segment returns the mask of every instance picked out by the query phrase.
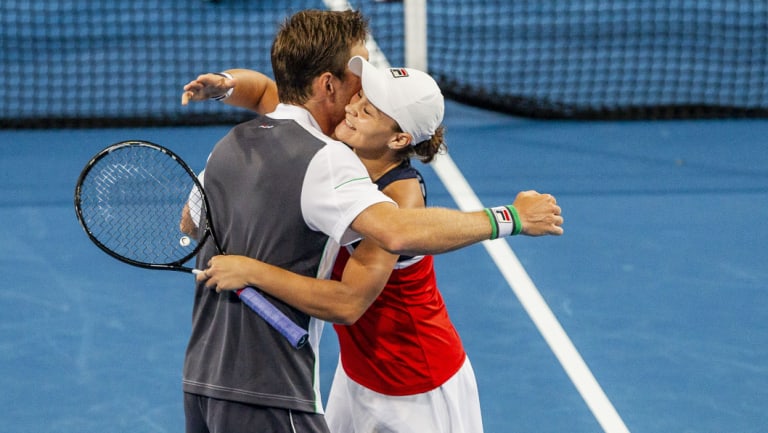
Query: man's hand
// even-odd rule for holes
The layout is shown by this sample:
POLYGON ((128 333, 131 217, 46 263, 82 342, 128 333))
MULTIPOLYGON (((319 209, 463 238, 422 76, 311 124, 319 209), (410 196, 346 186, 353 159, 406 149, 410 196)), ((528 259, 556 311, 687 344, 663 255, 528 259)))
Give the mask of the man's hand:
POLYGON ((564 220, 561 214, 561 208, 557 205, 556 200, 551 194, 541 194, 535 191, 526 191, 518 193, 513 205, 517 209, 522 225, 522 234, 530 236, 557 235, 563 235, 563 230, 562 225, 564 220))
POLYGON ((181 104, 186 105, 191 101, 200 101, 207 100, 211 98, 223 95, 229 90, 235 87, 236 83, 235 80, 213 73, 207 73, 199 76, 194 80, 184 86, 181 98, 181 104))

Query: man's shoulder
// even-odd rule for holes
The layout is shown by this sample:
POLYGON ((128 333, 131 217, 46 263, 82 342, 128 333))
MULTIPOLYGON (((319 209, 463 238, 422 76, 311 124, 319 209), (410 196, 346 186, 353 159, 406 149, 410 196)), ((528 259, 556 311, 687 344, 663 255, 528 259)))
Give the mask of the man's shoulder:
POLYGON ((232 128, 235 130, 270 130, 277 127, 284 128, 288 128, 299 127, 298 123, 293 119, 274 118, 263 115, 256 115, 256 117, 250 120, 241 123, 232 128))
POLYGON ((310 145, 315 148, 320 148, 324 146, 329 142, 333 140, 306 127, 299 122, 293 119, 278 119, 265 116, 258 116, 255 118, 237 125, 233 128, 230 134, 239 140, 267 140, 271 142, 289 142, 296 146, 300 144, 306 145, 310 145))

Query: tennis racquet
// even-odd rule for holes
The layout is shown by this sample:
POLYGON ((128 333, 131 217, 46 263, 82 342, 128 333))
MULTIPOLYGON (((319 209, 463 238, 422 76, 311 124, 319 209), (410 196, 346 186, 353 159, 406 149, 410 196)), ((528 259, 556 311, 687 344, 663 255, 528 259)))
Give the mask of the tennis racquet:
MULTIPOLYGON (((224 254, 214 232, 207 199, 199 179, 184 161, 170 150, 154 143, 143 141, 124 141, 109 146, 94 156, 81 172, 75 190, 75 208, 78 220, 88 236, 96 245, 112 257, 137 267, 197 273, 201 271, 183 265, 197 254, 207 240, 211 239, 220 253, 224 254)), ((248 287, 237 291, 239 298, 278 331, 296 348, 301 348, 308 340, 308 333, 286 316, 255 289, 248 287)))

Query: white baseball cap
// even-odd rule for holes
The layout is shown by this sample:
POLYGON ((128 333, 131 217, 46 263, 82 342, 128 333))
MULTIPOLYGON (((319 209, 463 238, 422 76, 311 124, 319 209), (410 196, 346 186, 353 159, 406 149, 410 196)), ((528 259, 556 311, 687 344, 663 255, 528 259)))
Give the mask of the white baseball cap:
POLYGON ((411 144, 415 145, 431 138, 443 120, 444 112, 444 99, 439 87, 432 77, 421 71, 409 68, 396 68, 378 69, 360 56, 354 56, 348 63, 350 70, 361 79, 363 91, 371 103, 394 120, 404 132, 411 134, 413 138, 411 144))

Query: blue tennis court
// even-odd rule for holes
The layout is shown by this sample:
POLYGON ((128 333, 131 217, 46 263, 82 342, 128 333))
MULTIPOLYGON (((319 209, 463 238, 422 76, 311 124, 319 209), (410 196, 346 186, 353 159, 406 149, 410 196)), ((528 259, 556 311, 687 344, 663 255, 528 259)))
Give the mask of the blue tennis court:
MULTIPOLYGON (((449 103, 446 120, 450 156, 484 205, 509 203, 517 191, 531 189, 555 193, 566 217, 565 235, 559 238, 514 238, 490 243, 507 242, 622 423, 632 432, 762 432, 768 424, 768 265, 768 148, 768 120, 743 120, 602 122, 542 121, 520 118, 449 103)), ((191 318, 192 282, 190 275, 133 268, 108 257, 91 244, 76 222, 72 202, 76 177, 89 158, 108 143, 141 137, 170 147, 197 168, 202 168, 208 151, 228 127, 35 130, 1 131, 0 238, 5 251, 0 266, 5 283, 0 293, 0 417, 7 432, 182 432, 181 367, 191 318)), ((482 244, 437 257, 438 280, 477 374, 486 432, 602 432, 598 419, 607 409, 586 404, 595 392, 582 393, 573 380, 503 273, 508 263, 496 264, 482 244)), ((424 167, 431 205, 457 207, 455 200, 432 168, 424 167)), ((335 335, 328 326, 322 344, 323 391, 327 393, 336 361, 335 335)))

